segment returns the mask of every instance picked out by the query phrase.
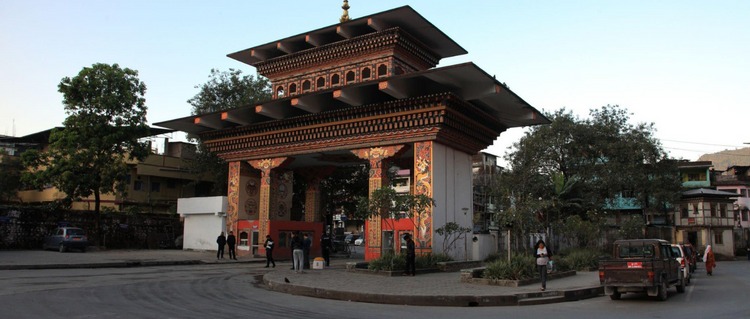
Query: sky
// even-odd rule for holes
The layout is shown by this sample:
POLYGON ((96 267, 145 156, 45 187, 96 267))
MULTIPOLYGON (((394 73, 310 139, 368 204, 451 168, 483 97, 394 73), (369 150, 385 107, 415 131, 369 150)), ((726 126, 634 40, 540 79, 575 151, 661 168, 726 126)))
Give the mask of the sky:
MULTIPOLYGON (((496 78, 538 110, 549 113, 564 108, 585 119, 591 110, 606 105, 618 105, 631 112, 631 123, 655 123, 657 137, 671 157, 695 160, 702 154, 744 148, 750 139, 750 2, 745 0, 729 1, 639 1, 534 1, 350 0, 349 16, 354 19, 408 4, 467 51, 466 55, 441 60, 439 67, 471 61, 496 78)), ((228 58, 228 54, 337 23, 342 12, 340 0, 235 1, 149 0, 104 1, 82 0, 0 0, 0 135, 23 136, 61 125, 66 116, 57 86, 63 77, 74 77, 82 68, 97 63, 116 64, 139 71, 139 79, 145 83, 149 124, 191 115, 188 100, 199 92, 196 86, 206 83, 211 69, 226 70, 233 68, 255 76, 255 68, 228 58)), ((525 127, 506 130, 486 151, 501 156, 525 133, 525 127)), ((176 133, 169 138, 184 141, 184 134, 176 133)))

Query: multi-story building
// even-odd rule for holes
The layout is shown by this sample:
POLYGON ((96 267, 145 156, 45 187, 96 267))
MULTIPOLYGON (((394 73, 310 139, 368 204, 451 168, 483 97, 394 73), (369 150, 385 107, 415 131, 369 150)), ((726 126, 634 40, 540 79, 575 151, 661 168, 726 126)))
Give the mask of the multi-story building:
POLYGON ((733 208, 737 193, 732 193, 715 189, 713 178, 714 174, 711 162, 702 161, 700 162, 687 162, 679 165, 684 190, 674 213, 675 242, 689 242, 700 249, 704 249, 706 245, 711 245, 715 253, 722 256, 734 256, 738 248, 746 246, 740 241, 736 240, 739 229, 736 225, 733 208))
MULTIPOLYGON (((102 194, 100 202, 102 210, 147 212, 152 213, 162 213, 175 212, 177 198, 209 195, 212 184, 210 177, 196 175, 188 170, 190 163, 195 157, 195 145, 183 142, 170 142, 164 138, 164 151, 160 153, 155 151, 142 161, 132 160, 128 162, 130 169, 126 182, 125 192, 119 193, 102 194)), ((18 156, 27 149, 34 148, 43 151, 47 149, 51 129, 21 137, 8 137, 2 140, 6 145, 15 150, 14 156, 18 156)), ((48 185, 42 190, 28 189, 20 190, 17 197, 22 204, 52 202, 64 199, 67 195, 55 187, 48 185)), ((75 199, 70 207, 74 210, 94 210, 94 199, 93 195, 87 198, 75 199)), ((170 131, 161 129, 152 129, 153 134, 162 134, 170 131)))

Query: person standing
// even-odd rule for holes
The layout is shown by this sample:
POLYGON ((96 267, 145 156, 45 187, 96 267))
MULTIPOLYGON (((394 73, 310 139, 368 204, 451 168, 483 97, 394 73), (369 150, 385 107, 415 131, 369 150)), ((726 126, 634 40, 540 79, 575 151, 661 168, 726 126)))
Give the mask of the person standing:
POLYGON ((541 291, 546 291, 547 269, 547 264, 551 258, 552 255, 550 250, 546 246, 543 240, 539 240, 536 245, 536 249, 534 255, 536 258, 536 264, 540 275, 541 281, 541 291))
POLYGON ((309 259, 312 242, 307 233, 304 234, 303 247, 303 269, 310 269, 310 264, 309 259))
POLYGON ((275 269, 275 262, 273 258, 273 253, 274 243, 270 235, 266 235, 266 240, 264 244, 266 255, 266 259, 267 263, 265 267, 266 268, 268 268, 271 263, 275 269))
POLYGON ((322 254, 325 261, 325 266, 328 267, 330 266, 330 253, 333 247, 332 246, 332 240, 329 233, 327 231, 321 238, 321 242, 322 254))
POLYGON ((303 253, 303 244, 302 240, 299 236, 299 232, 295 232, 291 240, 290 245, 291 250, 292 248, 293 262, 293 268, 296 273, 301 273, 303 264, 302 265, 303 253))
POLYGON ((236 252, 235 248, 236 244, 236 238, 232 231, 230 231, 229 234, 226 239, 229 252, 229 259, 232 260, 237 260, 236 256, 236 252))
POLYGON ((703 256, 703 261, 705 264, 706 270, 708 275, 712 277, 713 268, 715 268, 716 267, 715 258, 711 245, 707 245, 706 249, 703 256))
POLYGON ((223 259, 224 251, 224 245, 225 247, 227 241, 223 231, 222 231, 218 237, 216 241, 217 245, 218 243, 217 259, 223 259))
POLYGON ((416 276, 416 267, 415 260, 416 262, 415 244, 410 234, 406 233, 403 238, 406 240, 406 263, 404 276, 416 276))

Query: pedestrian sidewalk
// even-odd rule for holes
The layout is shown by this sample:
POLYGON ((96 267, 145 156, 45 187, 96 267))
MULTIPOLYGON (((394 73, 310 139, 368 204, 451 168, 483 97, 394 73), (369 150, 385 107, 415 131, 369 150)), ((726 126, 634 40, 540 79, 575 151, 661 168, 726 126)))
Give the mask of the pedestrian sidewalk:
POLYGON ((299 275, 290 269, 291 261, 280 261, 275 268, 265 269, 265 258, 239 257, 237 261, 225 259, 217 260, 215 252, 207 251, 172 250, 113 250, 101 251, 59 253, 51 251, 0 251, 0 270, 27 269, 90 268, 152 266, 171 265, 248 263, 267 271, 262 278, 268 289, 285 293, 331 299, 363 302, 408 305, 439 306, 498 306, 542 304, 578 300, 602 295, 603 291, 599 283, 597 272, 579 272, 573 276, 548 281, 546 291, 540 291, 539 283, 518 287, 509 287, 467 283, 460 282, 460 272, 442 272, 422 274, 412 277, 393 277, 358 271, 347 271, 347 263, 361 261, 361 259, 332 259, 330 267, 318 270, 310 269, 299 275))

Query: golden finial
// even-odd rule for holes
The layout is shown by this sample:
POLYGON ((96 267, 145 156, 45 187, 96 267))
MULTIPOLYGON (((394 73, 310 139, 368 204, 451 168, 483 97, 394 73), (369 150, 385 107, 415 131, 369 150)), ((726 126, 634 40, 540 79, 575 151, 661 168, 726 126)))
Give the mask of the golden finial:
POLYGON ((350 21, 350 18, 348 14, 348 10, 350 7, 348 4, 348 0, 344 0, 341 8, 343 9, 343 13, 340 19, 341 24, 342 23, 348 21, 350 21))

